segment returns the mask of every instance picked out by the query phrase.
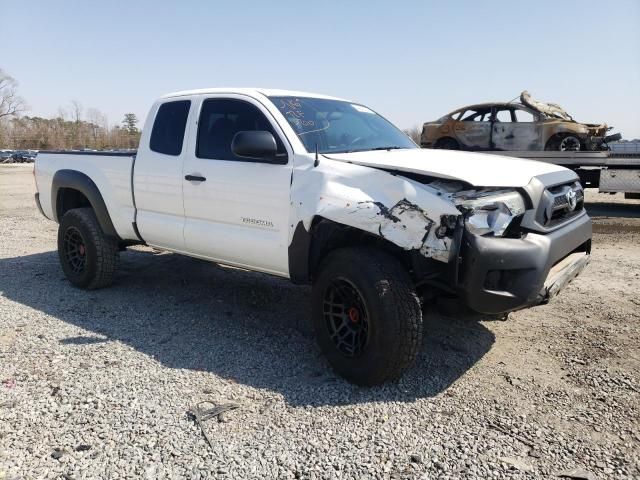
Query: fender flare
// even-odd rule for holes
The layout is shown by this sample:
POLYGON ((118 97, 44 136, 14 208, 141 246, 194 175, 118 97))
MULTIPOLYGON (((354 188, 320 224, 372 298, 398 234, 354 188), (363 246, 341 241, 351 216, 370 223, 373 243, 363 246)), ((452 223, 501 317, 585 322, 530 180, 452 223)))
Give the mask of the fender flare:
POLYGON ((288 248, 289 272, 289 276, 292 283, 298 285, 307 285, 312 283, 312 274, 319 265, 321 260, 320 254, 322 253, 321 248, 330 237, 332 231, 332 227, 345 228, 355 228, 348 225, 338 223, 320 216, 315 216, 311 223, 311 229, 309 232, 305 227, 303 221, 299 221, 295 228, 292 240, 288 248))
POLYGON ((78 191, 84 195, 88 200, 105 235, 121 240, 114 227, 103 198, 98 188, 91 178, 85 174, 81 172, 73 170, 64 169, 56 172, 52 180, 51 201, 54 219, 59 224, 61 219, 58 216, 58 202, 59 190, 62 188, 70 188, 78 191))
POLYGON ((310 253, 312 237, 311 233, 305 229, 302 221, 299 221, 295 229, 291 243, 288 248, 289 276, 292 283, 298 285, 310 284, 310 253))

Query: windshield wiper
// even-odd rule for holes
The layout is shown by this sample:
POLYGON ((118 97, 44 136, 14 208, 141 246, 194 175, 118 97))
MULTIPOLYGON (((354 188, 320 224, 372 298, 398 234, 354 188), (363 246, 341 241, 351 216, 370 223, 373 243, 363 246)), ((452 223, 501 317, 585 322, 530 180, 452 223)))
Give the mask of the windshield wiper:
POLYGON ((407 147, 393 146, 388 146, 384 147, 380 147, 360 149, 341 150, 337 151, 325 152, 320 152, 323 154, 330 154, 353 153, 371 151, 391 150, 400 149, 404 149, 407 147))
POLYGON ((387 150, 391 150, 402 149, 405 147, 395 146, 388 146, 384 147, 378 147, 369 149, 369 150, 374 151, 387 150))

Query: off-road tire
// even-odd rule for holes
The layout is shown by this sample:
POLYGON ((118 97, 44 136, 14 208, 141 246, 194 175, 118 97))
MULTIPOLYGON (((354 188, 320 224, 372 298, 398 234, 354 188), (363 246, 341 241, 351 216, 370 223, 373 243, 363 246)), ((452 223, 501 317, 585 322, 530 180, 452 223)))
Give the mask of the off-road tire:
MULTIPOLYGON (((330 253, 321 264, 312 292, 312 318, 319 346, 334 370, 350 382, 365 386, 373 386, 398 378, 414 363, 422 341, 423 329, 421 306, 408 273, 399 261, 385 252, 371 248, 341 248, 330 253), (368 338, 360 354, 354 357, 346 356, 332 340, 329 323, 325 315, 326 296, 334 281, 347 281, 360 293, 368 318, 368 338)), ((347 307, 343 314, 347 318, 347 307)))
POLYGON ((60 263, 67 279, 76 287, 89 290, 105 287, 112 283, 119 261, 119 248, 117 240, 104 235, 93 210, 89 208, 72 209, 65 213, 60 223, 58 231, 58 251, 60 263), (83 247, 84 264, 78 272, 78 267, 73 265, 69 258, 67 247, 69 241, 64 238, 70 234, 75 237, 79 234, 83 247))
POLYGON ((460 150, 460 144, 454 139, 449 137, 445 137, 440 139, 435 142, 434 148, 439 149, 456 150, 460 150))

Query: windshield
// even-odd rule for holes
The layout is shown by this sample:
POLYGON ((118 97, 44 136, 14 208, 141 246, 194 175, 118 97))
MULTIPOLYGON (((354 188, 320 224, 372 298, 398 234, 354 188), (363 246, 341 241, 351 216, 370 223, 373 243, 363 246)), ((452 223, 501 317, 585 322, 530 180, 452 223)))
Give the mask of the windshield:
POLYGON ((305 97, 269 97, 285 117, 300 139, 308 153, 316 152, 316 147, 319 153, 341 153, 371 150, 404 149, 419 148, 405 134, 388 121, 365 106, 343 101, 305 97))

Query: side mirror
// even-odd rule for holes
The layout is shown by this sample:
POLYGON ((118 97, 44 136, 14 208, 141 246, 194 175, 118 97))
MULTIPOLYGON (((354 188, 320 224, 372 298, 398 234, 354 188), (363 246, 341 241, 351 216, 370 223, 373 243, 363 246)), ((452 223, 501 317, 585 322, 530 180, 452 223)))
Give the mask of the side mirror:
MULTIPOLYGON (((273 134, 267 131, 239 131, 234 135, 231 146, 232 151, 236 156, 249 159, 260 160, 272 163, 282 163, 283 158, 277 155, 277 145, 273 134)), ((284 156, 284 163, 286 163, 286 156, 284 156)))

